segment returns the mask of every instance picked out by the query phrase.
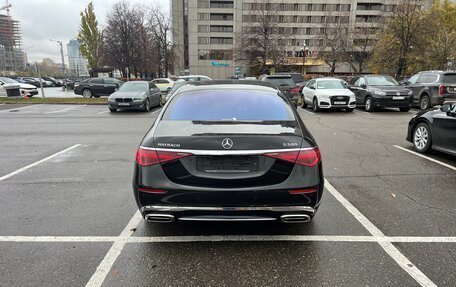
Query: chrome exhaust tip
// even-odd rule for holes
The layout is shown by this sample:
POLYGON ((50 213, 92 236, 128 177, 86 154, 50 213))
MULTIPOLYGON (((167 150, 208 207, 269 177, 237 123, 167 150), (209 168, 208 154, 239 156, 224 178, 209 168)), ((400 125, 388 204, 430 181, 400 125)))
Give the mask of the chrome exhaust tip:
POLYGON ((311 219, 311 217, 309 215, 305 214, 292 214, 288 215, 284 215, 280 216, 280 218, 281 222, 286 223, 305 223, 310 221, 311 219))
POLYGON ((146 215, 145 216, 145 220, 148 222, 154 222, 169 223, 173 222, 175 219, 176 218, 172 215, 164 214, 148 214, 146 215))

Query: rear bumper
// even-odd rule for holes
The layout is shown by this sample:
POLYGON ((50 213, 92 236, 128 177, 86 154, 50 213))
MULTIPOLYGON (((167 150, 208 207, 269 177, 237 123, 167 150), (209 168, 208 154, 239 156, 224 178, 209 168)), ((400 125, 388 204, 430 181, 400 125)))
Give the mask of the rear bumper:
MULTIPOLYGON (((291 217, 302 216, 302 218, 308 218, 308 220, 303 220, 299 222, 305 222, 310 220, 315 214, 318 209, 307 206, 282 206, 260 207, 245 206, 241 207, 207 207, 185 206, 168 206, 156 205, 154 206, 145 206, 140 209, 142 215, 146 220, 156 222, 171 222, 175 220, 186 221, 278 221, 287 222, 286 216, 291 217), (161 216, 168 218, 168 220, 160 220, 161 216)), ((298 222, 291 220, 288 222, 298 222)))

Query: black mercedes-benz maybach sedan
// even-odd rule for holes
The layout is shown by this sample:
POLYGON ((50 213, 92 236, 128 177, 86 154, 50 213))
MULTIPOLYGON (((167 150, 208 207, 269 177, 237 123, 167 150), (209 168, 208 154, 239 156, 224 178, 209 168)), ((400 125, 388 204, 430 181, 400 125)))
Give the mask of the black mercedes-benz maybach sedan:
POLYGON ((196 221, 279 221, 287 223, 309 222, 315 214, 321 201, 324 183, 320 151, 315 141, 298 115, 291 101, 271 84, 254 81, 210 81, 192 83, 180 88, 163 109, 137 150, 133 184, 134 194, 139 208, 145 220, 151 222, 196 221))

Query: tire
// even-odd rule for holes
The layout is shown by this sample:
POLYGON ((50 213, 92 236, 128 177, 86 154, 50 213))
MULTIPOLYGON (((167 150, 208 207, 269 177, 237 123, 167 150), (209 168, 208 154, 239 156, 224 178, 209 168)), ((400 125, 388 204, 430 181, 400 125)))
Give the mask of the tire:
POLYGON ((150 110, 150 101, 151 100, 147 99, 145 105, 143 109, 143 112, 149 112, 150 110))
POLYGON ((414 130, 412 139, 415 150, 421 153, 425 153, 429 151, 430 151, 432 144, 432 136, 431 131, 429 125, 423 122, 417 125, 414 130))
POLYGON ((92 97, 96 98, 100 98, 100 95, 95 95, 92 97))
POLYGON ((408 107, 403 107, 399 108, 400 112, 409 112, 411 108, 410 106, 408 107))
POLYGON ((307 103, 306 103, 304 98, 302 95, 302 108, 305 109, 307 108, 307 103))
POLYGON ((113 108, 109 108, 110 112, 115 113, 113 112, 117 112, 117 109, 113 108))
POLYGON ((84 89, 82 92, 83 97, 86 98, 91 98, 93 95, 92 91, 89 89, 84 89))
POLYGON ((419 105, 420 109, 423 110, 423 111, 428 109, 431 108, 431 104, 429 95, 425 94, 420 98, 419 105))
POLYGON ((316 112, 320 112, 321 110, 318 104, 318 101, 316 97, 313 99, 313 111, 316 112))
POLYGON ((374 110, 372 97, 368 96, 368 98, 367 96, 365 100, 364 107, 366 112, 373 112, 374 110))
POLYGON ((354 111, 354 108, 347 108, 344 110, 348 113, 350 113, 354 111))

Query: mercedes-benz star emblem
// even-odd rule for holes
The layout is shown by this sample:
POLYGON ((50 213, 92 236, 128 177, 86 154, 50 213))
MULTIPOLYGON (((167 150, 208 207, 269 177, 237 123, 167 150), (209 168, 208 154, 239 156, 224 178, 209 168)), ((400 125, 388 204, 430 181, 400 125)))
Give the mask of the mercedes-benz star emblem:
POLYGON ((399 96, 400 94, 400 92, 397 92, 396 95, 399 96))
POLYGON ((233 142, 230 138, 226 138, 222 140, 222 147, 225 149, 231 149, 233 146, 233 142))

